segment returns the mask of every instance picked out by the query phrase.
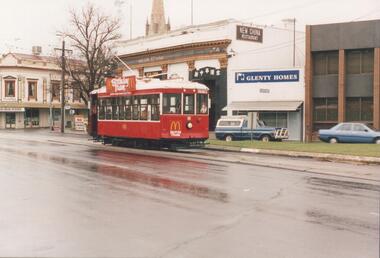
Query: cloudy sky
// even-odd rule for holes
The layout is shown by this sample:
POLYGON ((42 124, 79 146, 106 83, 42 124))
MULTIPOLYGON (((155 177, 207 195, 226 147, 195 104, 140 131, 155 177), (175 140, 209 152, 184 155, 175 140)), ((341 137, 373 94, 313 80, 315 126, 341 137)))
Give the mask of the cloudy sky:
MULTIPOLYGON (((198 24, 229 18, 233 18, 257 24, 283 26, 282 19, 296 17, 298 21, 297 30, 304 30, 305 24, 314 24, 375 19, 380 19, 380 0, 374 0, 267 0, 263 1, 253 0, 194 0, 194 22, 198 24)), ((1 5, 0 26, 0 53, 9 51, 29 53, 32 45, 44 46, 42 51, 46 54, 58 45, 56 31, 68 28, 68 12, 70 8, 78 9, 90 2, 86 0, 0 0, 1 5)), ((119 7, 115 4, 115 0, 90 0, 103 11, 113 15, 121 15, 123 23, 122 33, 126 40, 129 36, 129 8, 132 3, 133 37, 140 36, 144 33, 146 18, 150 15, 152 0, 123 0, 124 4, 119 7)), ((166 16, 170 17, 172 25, 175 28, 191 24, 191 0, 165 0, 166 16)))

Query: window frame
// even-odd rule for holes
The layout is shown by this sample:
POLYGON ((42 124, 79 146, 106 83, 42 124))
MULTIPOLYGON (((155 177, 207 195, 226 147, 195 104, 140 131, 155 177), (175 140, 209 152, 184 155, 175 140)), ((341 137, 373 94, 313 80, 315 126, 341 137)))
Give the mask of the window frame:
POLYGON ((37 94, 38 80, 29 80, 27 81, 28 87, 28 100, 37 100, 37 94), (35 94, 31 95, 30 96, 30 91, 32 85, 33 90, 31 91, 35 94))
POLYGON ((16 96, 16 79, 6 79, 4 80, 5 88, 5 97, 8 98, 15 98, 16 96), (11 83, 13 88, 13 94, 9 94, 9 89, 10 91, 9 86, 10 86, 9 83, 11 83))
POLYGON ((196 114, 199 115, 208 115, 209 113, 209 105, 208 107, 209 101, 209 95, 207 94, 201 94, 197 93, 196 96, 196 114), (204 104, 206 108, 206 112, 202 112, 202 109, 205 107, 203 106, 204 104), (199 98, 201 98, 204 97, 203 101, 199 98), (203 102, 202 104, 200 103, 203 102))
POLYGON ((163 108, 163 112, 161 112, 165 115, 181 115, 182 113, 182 94, 180 93, 164 93, 163 96, 163 104, 162 102, 163 108), (174 97, 176 98, 176 102, 172 106, 171 98, 174 97), (168 106, 165 106, 165 102, 167 97, 170 97, 166 100, 168 101, 168 106), (171 110, 173 110, 174 109, 173 113, 171 110))

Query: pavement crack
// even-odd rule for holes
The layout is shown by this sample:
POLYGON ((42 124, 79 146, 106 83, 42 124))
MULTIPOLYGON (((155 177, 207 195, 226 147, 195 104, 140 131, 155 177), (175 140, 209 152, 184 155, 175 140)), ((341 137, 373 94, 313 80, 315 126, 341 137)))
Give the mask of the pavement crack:
POLYGON ((227 223, 220 225, 214 227, 210 229, 203 233, 176 244, 176 245, 170 248, 163 254, 158 256, 160 258, 166 257, 170 254, 191 244, 195 242, 220 233, 225 232, 235 227, 241 223, 244 219, 250 215, 255 212, 259 212, 259 207, 255 206, 240 214, 231 219, 227 223))

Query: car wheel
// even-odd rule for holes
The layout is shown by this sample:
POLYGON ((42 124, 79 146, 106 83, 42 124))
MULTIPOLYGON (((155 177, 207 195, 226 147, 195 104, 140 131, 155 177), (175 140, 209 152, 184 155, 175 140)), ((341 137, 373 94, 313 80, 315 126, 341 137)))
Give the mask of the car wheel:
POLYGON ((375 139, 375 143, 378 144, 380 144, 380 138, 376 138, 378 139, 375 139))
POLYGON ((334 144, 338 143, 338 140, 335 138, 331 138, 330 140, 329 138, 329 143, 334 144))
POLYGON ((225 135, 225 140, 226 142, 230 142, 233 141, 233 136, 231 135, 227 135, 226 137, 225 135))
POLYGON ((264 142, 269 142, 270 140, 270 136, 266 135, 265 135, 261 137, 261 140, 264 142))

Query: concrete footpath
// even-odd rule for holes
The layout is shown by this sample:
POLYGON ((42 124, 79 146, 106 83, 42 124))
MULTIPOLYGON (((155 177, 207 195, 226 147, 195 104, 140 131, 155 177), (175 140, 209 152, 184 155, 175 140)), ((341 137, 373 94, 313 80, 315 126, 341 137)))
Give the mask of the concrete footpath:
POLYGON ((231 152, 254 153, 258 154, 271 155, 282 156, 298 158, 311 158, 319 160, 333 161, 346 162, 355 162, 369 164, 375 164, 380 165, 380 158, 374 157, 354 156, 350 155, 346 155, 323 153, 297 152, 293 151, 273 150, 263 149, 257 149, 234 147, 229 146, 211 145, 207 145, 207 150, 227 151, 231 152))

